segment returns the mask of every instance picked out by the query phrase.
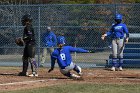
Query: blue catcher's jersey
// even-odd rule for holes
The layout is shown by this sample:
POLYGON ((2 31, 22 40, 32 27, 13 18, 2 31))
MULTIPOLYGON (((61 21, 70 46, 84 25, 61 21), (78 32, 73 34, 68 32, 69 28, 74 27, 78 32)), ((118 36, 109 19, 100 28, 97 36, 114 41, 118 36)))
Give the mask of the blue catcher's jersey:
POLYGON ((77 48, 70 46, 63 46, 63 48, 61 49, 59 48, 55 49, 51 56, 51 67, 55 68, 54 67, 55 63, 55 60, 57 60, 57 62, 60 68, 63 69, 67 66, 70 65, 71 61, 72 63, 72 58, 70 53, 73 52, 84 52, 85 53, 90 51, 82 49, 81 48, 77 48))
POLYGON ((107 34, 106 32, 107 36, 112 36, 112 38, 123 38, 125 33, 126 33, 126 36, 129 37, 129 33, 127 28, 125 24, 121 23, 120 24, 116 24, 112 25, 112 26, 110 30, 109 32, 108 30, 107 34))

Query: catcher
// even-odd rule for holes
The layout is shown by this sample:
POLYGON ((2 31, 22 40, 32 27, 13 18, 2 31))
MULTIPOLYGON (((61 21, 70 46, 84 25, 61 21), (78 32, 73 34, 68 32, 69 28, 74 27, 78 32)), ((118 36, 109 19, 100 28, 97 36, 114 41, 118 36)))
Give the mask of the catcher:
POLYGON ((35 59, 35 37, 34 30, 32 26, 32 19, 30 14, 27 14, 23 16, 21 20, 23 26, 25 26, 23 36, 23 38, 17 38, 15 41, 18 46, 25 46, 23 56, 22 58, 23 62, 23 67, 22 72, 21 72, 17 75, 22 76, 29 76, 33 77, 34 76, 38 76, 37 71, 37 65, 35 59), (31 66, 32 74, 28 75, 27 71, 29 63, 31 64, 31 66))

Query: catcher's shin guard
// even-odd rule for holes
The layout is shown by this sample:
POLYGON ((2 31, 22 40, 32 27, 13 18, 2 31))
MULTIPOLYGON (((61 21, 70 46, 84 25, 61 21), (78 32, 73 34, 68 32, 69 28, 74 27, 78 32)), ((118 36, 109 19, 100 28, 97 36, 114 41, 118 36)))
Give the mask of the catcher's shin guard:
POLYGON ((34 58, 29 58, 29 63, 30 61, 32 73, 37 73, 37 66, 36 62, 34 58))

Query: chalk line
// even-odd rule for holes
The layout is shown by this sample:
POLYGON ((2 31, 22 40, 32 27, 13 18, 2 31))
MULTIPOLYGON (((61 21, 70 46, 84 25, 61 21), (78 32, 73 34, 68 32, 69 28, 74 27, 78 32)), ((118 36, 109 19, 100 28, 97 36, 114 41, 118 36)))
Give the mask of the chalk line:
POLYGON ((10 85, 21 84, 26 84, 38 82, 42 82, 46 80, 34 80, 32 81, 28 81, 16 82, 8 83, 0 84, 0 86, 10 85))

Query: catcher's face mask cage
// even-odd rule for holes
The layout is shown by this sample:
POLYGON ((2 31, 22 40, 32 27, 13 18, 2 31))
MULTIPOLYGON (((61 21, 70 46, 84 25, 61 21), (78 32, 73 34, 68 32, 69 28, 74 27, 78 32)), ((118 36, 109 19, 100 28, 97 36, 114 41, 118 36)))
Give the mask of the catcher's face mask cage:
POLYGON ((22 25, 25 26, 26 24, 26 22, 32 22, 32 18, 30 14, 28 14, 24 15, 21 19, 22 25))

